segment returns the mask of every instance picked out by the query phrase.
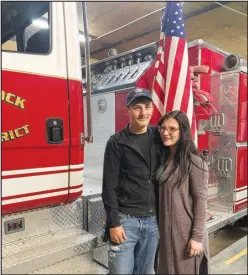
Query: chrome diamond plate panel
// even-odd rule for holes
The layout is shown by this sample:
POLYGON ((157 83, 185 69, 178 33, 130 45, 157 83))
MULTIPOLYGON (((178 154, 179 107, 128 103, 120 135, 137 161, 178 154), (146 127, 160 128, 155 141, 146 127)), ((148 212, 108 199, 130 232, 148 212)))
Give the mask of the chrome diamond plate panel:
POLYGON ((219 211, 232 212, 233 210, 233 199, 235 184, 236 150, 237 118, 239 87, 239 74, 235 72, 229 72, 227 73, 216 74, 211 76, 211 90, 212 94, 215 99, 215 106, 218 112, 218 114, 210 118, 209 141, 209 160, 210 164, 209 193, 209 205, 219 211))
POLYGON ((47 208, 42 208, 24 212, 8 215, 4 215, 2 218, 2 241, 3 245, 13 242, 35 237, 40 235, 47 234, 69 228, 76 227, 82 228, 83 219, 82 210, 82 199, 78 199, 78 200, 70 204, 47 208), (25 230, 11 234, 6 235, 4 228, 4 223, 17 218, 25 218, 25 230))

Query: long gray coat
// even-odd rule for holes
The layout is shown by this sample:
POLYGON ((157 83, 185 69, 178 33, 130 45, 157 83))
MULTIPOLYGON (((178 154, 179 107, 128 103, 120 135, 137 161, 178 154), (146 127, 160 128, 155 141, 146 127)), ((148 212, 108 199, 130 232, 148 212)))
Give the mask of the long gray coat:
POLYGON ((209 174, 207 164, 201 160, 201 158, 192 154, 192 162, 189 175, 179 187, 176 184, 177 173, 180 173, 178 168, 167 181, 166 179, 173 167, 173 163, 169 163, 160 180, 159 185, 159 217, 160 239, 158 265, 158 274, 209 274, 209 270, 210 256, 208 242, 208 235, 206 226, 207 204, 207 187, 209 174), (203 254, 199 257, 189 257, 189 253, 187 250, 187 246, 190 239, 203 243, 203 254))

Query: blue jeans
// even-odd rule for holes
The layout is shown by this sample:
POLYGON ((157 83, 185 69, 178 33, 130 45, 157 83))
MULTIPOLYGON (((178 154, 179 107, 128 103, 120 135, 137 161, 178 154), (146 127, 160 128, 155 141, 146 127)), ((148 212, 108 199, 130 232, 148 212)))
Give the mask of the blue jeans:
POLYGON ((121 213, 120 218, 121 224, 126 234, 127 239, 121 244, 117 244, 111 243, 109 250, 109 274, 155 274, 154 265, 156 252, 158 247, 159 237, 159 233, 156 216, 148 217, 131 217, 130 215, 121 213))

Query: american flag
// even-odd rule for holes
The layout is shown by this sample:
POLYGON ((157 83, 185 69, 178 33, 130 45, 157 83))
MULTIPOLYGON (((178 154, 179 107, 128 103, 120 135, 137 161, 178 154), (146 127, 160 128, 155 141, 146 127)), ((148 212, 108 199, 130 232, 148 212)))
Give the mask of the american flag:
POLYGON ((166 9, 165 7, 161 21, 161 30, 158 51, 155 66, 155 74, 152 92, 154 103, 158 112, 162 115, 166 112, 174 110, 180 110, 186 113, 189 119, 191 127, 192 137, 197 145, 197 135, 195 117, 193 107, 193 96, 191 84, 190 71, 188 61, 188 53, 184 21, 182 7, 182 2, 167 2, 166 9))

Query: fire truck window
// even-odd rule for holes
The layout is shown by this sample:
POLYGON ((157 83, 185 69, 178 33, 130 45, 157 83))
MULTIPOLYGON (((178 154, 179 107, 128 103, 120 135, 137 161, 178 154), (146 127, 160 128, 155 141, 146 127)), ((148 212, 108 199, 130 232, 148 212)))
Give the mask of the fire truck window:
POLYGON ((1 42, 3 51, 19 52, 27 54, 49 54, 51 47, 51 5, 47 2, 23 2, 2 2, 1 20, 2 26, 1 42))
POLYGON ((33 21, 33 23, 26 28, 24 32, 24 42, 25 52, 32 53, 37 53, 44 54, 48 53, 50 49, 49 36, 50 29, 49 27, 48 12, 38 19, 33 21))

